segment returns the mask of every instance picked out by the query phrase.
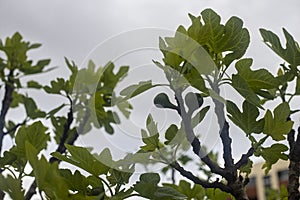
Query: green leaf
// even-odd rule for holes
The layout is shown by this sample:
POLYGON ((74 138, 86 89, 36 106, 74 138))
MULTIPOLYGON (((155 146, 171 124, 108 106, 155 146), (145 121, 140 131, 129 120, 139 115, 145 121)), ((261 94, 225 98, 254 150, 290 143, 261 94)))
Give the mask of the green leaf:
POLYGON ((152 115, 150 114, 149 114, 146 121, 146 126, 148 131, 151 137, 152 136, 159 134, 157 127, 157 125, 153 119, 152 115))
POLYGON ((222 39, 222 36, 224 32, 224 25, 221 25, 221 19, 219 15, 211 9, 206 9, 201 12, 202 18, 205 24, 205 28, 209 30, 209 36, 208 43, 211 45, 212 49, 217 49, 218 47, 217 43, 215 42, 222 39))
POLYGON ((286 48, 283 48, 280 42, 280 40, 278 36, 272 32, 268 30, 262 29, 260 29, 260 32, 266 45, 271 48, 274 52, 290 64, 293 69, 297 69, 295 68, 300 65, 300 51, 298 46, 296 42, 286 29, 283 28, 284 35, 286 40, 286 48))
POLYGON ((51 68, 45 71, 43 71, 46 66, 50 63, 50 59, 43 59, 45 60, 40 60, 36 63, 38 64, 32 65, 32 61, 29 61, 22 65, 19 69, 21 71, 26 75, 36 74, 49 71, 54 69, 56 68, 51 68))
POLYGON ((163 187, 158 187, 154 194, 155 198, 155 199, 160 200, 160 199, 165 200, 182 200, 186 199, 186 196, 180 193, 176 190, 171 187, 165 186, 163 187))
POLYGON ((249 159, 248 158, 247 164, 240 167, 239 170, 241 173, 245 173, 247 177, 249 174, 250 174, 253 166, 253 162, 249 159))
POLYGON ((205 199, 205 190, 202 186, 195 184, 192 187, 190 183, 184 180, 180 180, 179 184, 177 185, 171 184, 167 184, 165 183, 162 185, 166 186, 171 187, 175 189, 179 192, 184 195, 190 200, 190 199, 201 200, 205 199))
POLYGON ((179 26, 176 32, 174 37, 166 37, 165 40, 167 45, 163 51, 164 55, 163 60, 166 66, 164 68, 161 64, 155 63, 161 68, 162 68, 166 71, 168 67, 176 71, 181 74, 184 74, 190 70, 188 69, 194 68, 198 73, 207 75, 211 73, 215 68, 215 64, 205 49, 195 40, 187 35, 187 33, 183 26, 179 26), (186 63, 182 66, 181 64, 182 62, 186 63))
POLYGON ((2 158, 1 156, 0 159, 0 168, 2 168, 7 165, 12 165, 14 161, 18 160, 17 159, 17 156, 13 153, 9 151, 5 151, 2 158))
POLYGON ((273 164, 274 164, 280 159, 287 160, 288 158, 289 157, 285 154, 283 153, 286 152, 288 149, 288 147, 283 144, 277 144, 279 143, 275 144, 274 144, 270 147, 266 148, 262 148, 261 153, 262 156, 265 160, 266 161, 262 167, 263 169, 266 168, 265 170, 265 174, 267 174, 271 169, 273 164))
POLYGON ((100 81, 98 84, 97 90, 103 90, 107 92, 108 93, 112 93, 118 82, 119 82, 126 76, 129 69, 129 67, 127 66, 121 66, 119 70, 116 74, 113 72, 115 67, 113 63, 112 62, 108 62, 104 67, 103 72, 101 75, 100 81))
POLYGON ((227 111, 229 114, 228 116, 232 122, 240 128, 248 135, 252 133, 261 133, 263 130, 264 125, 264 121, 263 119, 256 121, 258 120, 256 120, 259 115, 259 111, 257 107, 251 104, 246 101, 243 102, 243 112, 240 111, 236 105, 232 102, 231 101, 227 101, 226 105, 227 111))
POLYGON ((178 161, 184 165, 186 165, 188 162, 193 160, 193 159, 186 155, 181 155, 178 159, 178 161))
MULTIPOLYGON (((89 60, 87 68, 83 68, 73 73, 70 79, 70 82, 72 86, 73 92, 75 92, 78 94, 85 93, 92 94, 97 90, 98 85, 105 84, 101 80, 104 69, 103 67, 99 67, 97 70, 95 64, 93 61, 89 60)), ((112 77, 107 77, 108 80, 112 77)))
POLYGON ((27 82, 27 87, 29 88, 42 89, 40 88, 44 87, 37 82, 32 80, 27 82))
POLYGON ((44 90, 48 93, 53 94, 61 94, 61 91, 64 91, 66 88, 65 84, 66 84, 65 80, 62 78, 57 78, 57 80, 55 81, 51 81, 51 86, 44 86, 44 90))
POLYGON ((209 93, 208 89, 206 87, 204 80, 197 70, 193 67, 194 68, 191 68, 188 72, 184 74, 184 76, 186 79, 191 85, 192 86, 203 93, 208 95, 209 93))
POLYGON ((190 39, 189 41, 193 41, 189 43, 191 43, 191 45, 187 44, 183 47, 184 48, 179 50, 183 51, 187 51, 186 56, 184 57, 186 60, 192 67, 189 68, 195 68, 199 74, 208 75, 212 73, 216 68, 215 64, 210 56, 204 48, 198 44, 193 44, 196 43, 196 42, 190 39), (196 47, 195 48, 192 53, 184 49, 190 49, 192 45, 196 47))
POLYGON ((164 143, 167 145, 171 143, 170 142, 174 139, 177 134, 178 130, 178 127, 174 124, 173 124, 166 130, 165 135, 165 139, 168 140, 164 143))
POLYGON ((10 106, 11 108, 15 108, 19 106, 20 103, 24 103, 24 95, 16 92, 15 90, 13 93, 12 101, 10 106))
POLYGON ((61 105, 56 108, 55 108, 47 113, 47 118, 49 118, 53 116, 58 112, 65 106, 67 105, 65 104, 63 104, 61 105))
POLYGON ((188 108, 188 112, 191 113, 192 113, 196 110, 200 108, 203 104, 203 97, 198 93, 190 92, 186 94, 185 99, 185 103, 188 108))
POLYGON ((22 183, 21 179, 16 179, 11 176, 12 175, 7 175, 5 178, 1 173, 0 176, 0 189, 3 191, 7 192, 11 198, 11 199, 18 200, 23 200, 24 198, 24 192, 25 192, 23 188, 22 187, 22 183))
POLYGON ((297 77, 296 84, 296 88, 295 95, 300 95, 300 77, 297 77))
POLYGON ((206 194, 208 199, 233 199, 233 198, 234 197, 229 194, 220 190, 221 189, 209 188, 207 189, 206 190, 206 194))
POLYGON ((131 110, 134 108, 132 106, 128 101, 124 100, 118 103, 117 104, 118 109, 119 109, 126 118, 129 119, 131 110))
POLYGON ((160 180, 159 174, 155 173, 145 173, 140 176, 140 181, 137 181, 135 185, 134 186, 134 190, 140 194, 138 195, 140 195, 145 198, 152 199, 175 200, 186 199, 186 196, 183 195, 173 188, 167 186, 163 187, 159 187, 158 184, 160 180))
POLYGON ((141 196, 147 198, 152 199, 154 198, 154 194, 158 186, 156 185, 159 183, 160 179, 159 175, 155 173, 145 173, 147 174, 142 174, 140 177, 140 181, 136 182, 136 183, 134 186, 134 190, 140 194, 141 196))
MULTIPOLYGON (((246 50, 248 47, 250 40, 249 31, 245 28, 243 28, 243 21, 236 17, 232 17, 226 22, 225 26, 221 24, 221 20, 220 16, 211 9, 206 9, 201 12, 202 17, 205 24, 202 28, 198 24, 194 23, 194 19, 192 25, 196 25, 200 29, 204 29, 204 31, 199 32, 203 34, 204 38, 209 37, 206 41, 208 41, 206 45, 212 48, 213 52, 218 53, 225 52, 227 53, 224 58, 224 65, 229 66, 232 62, 232 61, 241 57, 245 54, 246 50)), ((197 37, 201 37, 201 35, 197 37)))
POLYGON ((110 166, 115 166, 115 161, 113 161, 111 153, 109 149, 110 148, 104 148, 99 155, 95 154, 93 156, 97 158, 97 160, 104 162, 105 162, 106 165, 112 167, 110 166))
POLYGON ((38 109, 38 108, 35 102, 32 98, 23 96, 23 100, 26 112, 28 117, 32 118, 30 119, 42 118, 46 116, 46 113, 38 109))
POLYGON ((201 21, 201 16, 196 17, 190 14, 189 15, 189 16, 192 22, 192 24, 188 29, 188 35, 196 41, 201 45, 202 45, 206 44, 210 36, 210 29, 203 25, 201 21))
POLYGON ((124 189, 113 195, 110 199, 113 200, 122 200, 127 198, 132 195, 130 194, 133 192, 133 188, 130 188, 126 190, 124 189))
POLYGON ((142 81, 137 84, 132 85, 127 87, 120 92, 121 95, 124 96, 125 99, 129 99, 134 97, 154 87, 159 86, 157 85, 152 85, 152 81, 150 80, 148 81, 142 81))
POLYGON ((72 73, 72 74, 76 74, 78 72, 78 68, 73 60, 71 63, 66 57, 64 57, 65 61, 66 64, 69 69, 72 73))
POLYGON ((250 36, 248 30, 245 28, 243 28, 243 21, 240 19, 236 17, 231 17, 226 23, 224 28, 225 28, 224 33, 222 44, 220 40, 220 47, 222 47, 222 52, 224 52, 228 51, 233 52, 227 54, 224 59, 224 63, 227 67, 228 66, 232 63, 232 61, 240 58, 244 55, 249 45, 250 41, 250 36))
POLYGON ((248 84, 245 80, 244 78, 237 74, 232 76, 232 85, 245 99, 245 100, 254 105, 262 109, 264 108, 260 105, 260 100, 257 96, 251 89, 248 84))
POLYGON ((267 111, 264 117, 265 121, 263 132, 264 133, 271 136, 275 141, 285 140, 285 135, 289 133, 292 128, 293 124, 293 122, 291 121, 287 121, 287 119, 290 113, 290 108, 288 104, 289 103, 283 102, 276 107, 274 111, 274 118, 270 110, 267 110, 267 111))
POLYGON ((207 106, 203 108, 193 117, 192 118, 191 123, 193 128, 200 124, 201 122, 204 118, 207 112, 209 111, 210 107, 211 106, 207 106))
POLYGON ((154 121, 151 115, 149 115, 147 119, 147 123, 146 128, 147 126, 147 131, 143 130, 141 130, 142 138, 142 140, 146 145, 139 147, 145 151, 149 152, 150 151, 154 151, 162 146, 162 145, 159 141, 159 133, 157 128, 157 124, 154 121))
POLYGON ((73 146, 65 144, 66 147, 72 156, 66 157, 61 154, 57 152, 52 153, 51 155, 56 158, 63 161, 67 162, 80 168, 86 171, 95 176, 97 176, 108 173, 109 167, 104 164, 95 157, 97 156, 92 155, 86 148, 82 147, 73 146))
POLYGON ((126 170, 124 169, 119 170, 112 168, 114 169, 110 169, 109 174, 106 178, 110 183, 111 186, 120 185, 124 185, 128 183, 130 178, 132 175, 134 171, 134 166, 132 166, 132 167, 126 170))
MULTIPOLYGON (((237 62, 235 66, 238 71, 238 74, 243 78, 244 78, 247 83, 251 89, 259 95, 261 95, 263 91, 264 92, 268 92, 267 90, 273 89, 278 87, 279 83, 278 81, 268 70, 264 69, 254 70, 254 71, 249 68, 251 67, 253 60, 249 58, 247 59, 242 59, 237 62)), ((271 93, 269 96, 273 97, 272 96, 271 93)))
MULTIPOLYGON (((181 145, 183 149, 185 149, 186 150, 190 148, 190 144, 187 140, 185 133, 183 124, 181 124, 181 126, 178 130, 174 136, 174 138, 172 140, 168 140, 167 140, 165 144, 167 143, 169 145, 181 145)), ((168 133, 168 137, 170 137, 170 139, 171 139, 171 132, 170 135, 168 133)))
POLYGON ((7 37, 4 45, 1 45, 0 50, 4 52, 6 54, 8 62, 11 63, 11 64, 7 66, 8 68, 13 70, 18 69, 20 69, 20 66, 24 66, 24 65, 28 64, 27 59, 27 54, 29 42, 26 42, 22 41, 22 36, 19 34, 21 33, 16 32, 11 38, 7 37))
POLYGON ((20 127, 16 135, 15 140, 16 145, 12 148, 12 153, 16 154, 16 155, 21 157, 25 157, 26 153, 25 144, 26 142, 30 143, 39 153, 42 150, 47 148, 47 142, 50 141, 50 137, 48 133, 46 133, 46 132, 48 128, 43 125, 40 121, 38 121, 28 126, 24 126, 20 127))
POLYGON ((155 151, 160 146, 159 143, 159 136, 158 134, 150 136, 149 136, 145 130, 141 130, 142 138, 142 140, 146 145, 139 147, 142 149, 147 152, 155 151))
POLYGON ((61 176, 63 177, 65 181, 68 185, 68 188, 73 191, 85 194, 87 192, 87 188, 89 184, 87 178, 84 176, 77 170, 76 170, 73 175, 72 172, 68 169, 60 169, 59 171, 61 176))
MULTIPOLYGON (((92 176, 88 176, 87 178, 89 186, 88 195, 91 196, 96 196, 96 194, 99 198, 100 199, 104 197, 105 195, 105 193, 102 181, 99 177, 92 176), (92 189, 89 188, 92 187, 92 189)), ((95 199, 94 197, 93 199, 95 199)))
POLYGON ((32 43, 29 47, 29 49, 33 49, 38 48, 43 44, 35 43, 33 45, 32 43))
POLYGON ((43 68, 50 63, 50 59, 45 59, 43 60, 39 60, 36 65, 42 68, 43 68))
POLYGON ((70 199, 69 197, 68 186, 63 177, 60 176, 60 173, 58 168, 58 164, 57 162, 53 163, 52 164, 47 161, 43 155, 40 160, 39 160, 37 156, 38 152, 30 143, 26 142, 25 146, 26 152, 26 157, 28 158, 29 162, 33 169, 33 174, 34 174, 37 185, 40 191, 44 191, 46 195, 47 196, 51 199, 70 199))
POLYGON ((71 196, 74 199, 95 199, 95 196, 99 197, 100 194, 100 196, 104 196, 105 192, 103 185, 101 181, 98 177, 92 176, 87 177, 83 176, 77 169, 73 174, 69 169, 59 169, 59 174, 64 180, 68 185, 69 190, 76 194, 71 196))

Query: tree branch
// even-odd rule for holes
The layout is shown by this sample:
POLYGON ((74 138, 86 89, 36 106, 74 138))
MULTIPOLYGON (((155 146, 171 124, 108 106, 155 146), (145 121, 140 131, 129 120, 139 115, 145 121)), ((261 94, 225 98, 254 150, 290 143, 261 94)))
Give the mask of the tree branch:
POLYGON ((243 166, 244 165, 246 165, 248 161, 249 157, 251 157, 255 151, 256 150, 252 147, 251 147, 246 154, 243 154, 239 161, 234 165, 234 169, 236 170, 243 166))
POLYGON ((300 153, 299 155, 300 149, 300 126, 298 129, 297 138, 295 142, 295 131, 292 129, 288 135, 288 137, 287 137, 290 148, 289 159, 290 160, 289 167, 289 180, 288 189, 289 199, 294 200, 300 199, 299 187, 300 167, 300 153))
MULTIPOLYGON (((5 133, 4 131, 5 123, 5 119, 8 111, 12 102, 13 98, 14 85, 13 76, 14 71, 12 70, 10 70, 7 81, 5 84, 5 90, 4 97, 2 101, 2 106, 0 114, 0 154, 1 156, 3 141, 5 133)), ((0 198, 3 199, 5 195, 5 194, 1 189, 0 191, 0 198)))
POLYGON ((225 169, 228 169, 233 167, 234 161, 232 155, 232 150, 231 148, 232 140, 229 135, 229 125, 227 121, 225 121, 221 131, 220 130, 220 135, 223 145, 223 158, 225 162, 225 169))
POLYGON ((231 191, 229 187, 220 182, 216 181, 211 183, 200 179, 194 175, 189 171, 185 170, 178 162, 175 162, 170 165, 175 169, 183 176, 194 182, 196 184, 198 184, 205 188, 218 188, 225 192, 226 192, 230 193, 231 191))
POLYGON ((224 177, 224 178, 228 178, 228 173, 222 168, 217 164, 210 159, 206 152, 202 149, 200 140, 195 136, 194 131, 191 124, 191 115, 186 112, 184 106, 184 102, 180 91, 175 91, 175 96, 178 106, 180 109, 181 118, 182 118, 186 134, 187 139, 190 143, 192 147, 194 153, 210 168, 213 173, 218 174, 224 177))
POLYGON ((64 128, 62 136, 60 140, 60 142, 56 150, 56 152, 62 153, 65 152, 66 148, 64 144, 65 144, 69 134, 70 127, 72 123, 74 118, 73 117, 73 103, 72 99, 68 96, 67 96, 70 102, 70 107, 69 111, 67 115, 67 120, 65 124, 64 123, 64 128))
MULTIPOLYGON (((225 169, 230 169, 234 164, 234 162, 232 154, 232 150, 231 146, 232 144, 232 140, 229 134, 229 125, 225 118, 224 108, 224 104, 216 99, 212 99, 215 106, 215 113, 217 117, 220 131, 220 136, 223 146, 223 157, 225 165, 225 169)), ((220 89, 218 85, 218 82, 214 82, 210 81, 209 83, 213 91, 220 95, 220 89)))
POLYGON ((14 85, 13 76, 13 70, 11 70, 8 76, 8 79, 6 83, 5 84, 5 90, 4 97, 2 101, 2 106, 0 114, 0 153, 1 153, 4 136, 5 135, 4 131, 5 121, 6 115, 9 109, 13 99, 13 94, 14 88, 13 83, 14 85))
POLYGON ((12 128, 8 130, 5 132, 4 131, 4 135, 10 134, 12 132, 16 131, 18 128, 19 127, 25 124, 26 124, 27 120, 26 119, 22 122, 17 124, 12 128))

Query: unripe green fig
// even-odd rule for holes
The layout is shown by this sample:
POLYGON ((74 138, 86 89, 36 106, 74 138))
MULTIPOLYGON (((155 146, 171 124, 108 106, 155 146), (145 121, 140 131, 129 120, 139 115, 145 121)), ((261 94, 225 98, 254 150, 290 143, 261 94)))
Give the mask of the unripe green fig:
POLYGON ((189 112, 192 112, 196 110, 202 106, 203 102, 203 97, 198 93, 189 92, 185 97, 185 102, 189 110, 189 112))
POLYGON ((176 106, 170 102, 169 97, 164 93, 159 93, 154 99, 154 103, 156 107, 161 108, 168 108, 177 110, 177 106, 176 106))

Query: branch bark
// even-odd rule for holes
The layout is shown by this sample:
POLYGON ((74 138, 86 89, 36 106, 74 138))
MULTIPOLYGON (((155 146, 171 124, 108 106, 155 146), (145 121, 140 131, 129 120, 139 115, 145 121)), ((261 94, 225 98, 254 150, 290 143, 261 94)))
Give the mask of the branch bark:
MULTIPOLYGON (((14 71, 12 69, 9 73, 7 81, 5 84, 5 88, 4 97, 2 101, 2 106, 0 114, 0 154, 1 156, 3 141, 5 134, 4 130, 5 124, 5 119, 8 111, 12 102, 13 98, 14 85, 13 76, 14 71)), ((4 192, 0 190, 0 199, 4 199, 5 194, 4 192)))
POLYGON ((186 134, 187 139, 190 143, 192 147, 194 153, 210 168, 213 173, 218 174, 224 177, 228 177, 226 171, 217 164, 210 159, 206 152, 202 149, 200 140, 195 136, 194 131, 191 124, 191 114, 187 113, 184 107, 184 102, 182 96, 181 91, 175 91, 175 96, 178 106, 180 109, 180 113, 184 126, 186 134))
POLYGON ((74 118, 73 117, 73 104, 72 99, 68 96, 67 96, 69 100, 70 104, 70 108, 68 113, 67 116, 67 120, 65 124, 64 123, 64 128, 62 136, 60 140, 60 142, 57 149, 56 148, 56 152, 62 153, 65 152, 66 148, 64 144, 65 144, 68 137, 70 128, 74 118))
POLYGON ((289 173, 288 196, 289 200, 299 200, 300 198, 299 187, 300 167, 300 128, 299 126, 297 135, 297 139, 295 141, 295 130, 291 130, 287 137, 290 148, 289 159, 290 160, 289 167, 289 173))
MULTIPOLYGON (((224 108, 224 104, 216 99, 213 99, 213 102, 215 106, 215 113, 217 117, 220 131, 220 136, 223 146, 223 157, 225 164, 225 168, 228 169, 232 168, 232 167, 234 164, 234 162, 232 154, 232 150, 231 146, 232 144, 232 140, 229 134, 229 125, 225 118, 224 108)), ((220 89, 218 85, 218 82, 213 82, 209 81, 210 85, 213 91, 217 93, 216 94, 220 95, 220 89)))
POLYGON ((211 183, 200 179, 194 175, 189 171, 185 170, 178 162, 175 162, 170 165, 175 169, 183 176, 194 182, 196 184, 198 184, 204 187, 205 188, 218 188, 225 192, 231 193, 230 192, 230 188, 224 184, 218 181, 214 182, 211 183))
POLYGON ((5 121, 6 116, 12 102, 13 98, 14 86, 13 75, 14 71, 12 70, 11 70, 8 76, 7 82, 5 84, 5 90, 4 97, 2 101, 2 106, 0 114, 0 154, 2 150, 3 141, 5 133, 4 131, 5 121))
POLYGON ((225 121, 223 126, 220 132, 221 142, 222 140, 223 146, 223 157, 225 164, 225 169, 229 169, 233 167, 234 161, 232 155, 232 150, 231 148, 232 140, 229 135, 229 125, 227 121, 225 121))
POLYGON ((239 169, 241 166, 242 168, 242 166, 247 164, 249 158, 254 154, 255 150, 253 147, 251 147, 246 154, 243 154, 240 159, 234 166, 235 170, 239 169))

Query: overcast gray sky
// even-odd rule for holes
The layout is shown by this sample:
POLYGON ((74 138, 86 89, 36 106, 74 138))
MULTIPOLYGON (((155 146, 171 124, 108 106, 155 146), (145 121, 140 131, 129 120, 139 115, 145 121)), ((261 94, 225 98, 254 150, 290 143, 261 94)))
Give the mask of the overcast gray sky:
POLYGON ((270 51, 262 44, 257 28, 263 27, 274 31, 281 34, 281 28, 286 27, 296 38, 300 38, 300 30, 299 26, 300 18, 300 2, 297 0, 289 0, 285 1, 277 0, 253 0, 249 1, 241 0, 136 0, 90 0, 86 1, 82 0, 53 0, 49 1, 33 0, 26 0, 22 1, 14 0, 0 0, 0 21, 1 27, 0 36, 1 38, 12 35, 16 31, 21 32, 26 39, 39 42, 43 44, 43 48, 38 51, 39 55, 51 57, 54 64, 63 65, 63 55, 80 63, 93 47, 99 43, 114 35, 137 28, 154 27, 175 30, 179 24, 189 25, 189 20, 186 14, 191 13, 197 16, 204 8, 211 7, 221 15, 223 21, 227 20, 231 15, 236 15, 243 19, 246 27, 250 30, 252 42, 248 54, 255 57, 263 64, 265 59, 265 53, 270 51))
MULTIPOLYGON (((181 24, 188 26, 190 22, 187 14, 199 15, 201 11, 207 8, 211 8, 219 14, 224 22, 230 17, 235 15, 243 19, 245 26, 249 29, 251 36, 251 41, 247 56, 255 58, 255 67, 267 67, 273 72, 272 66, 278 66, 280 61, 262 42, 258 29, 262 27, 273 31, 282 37, 282 27, 284 27, 300 42, 300 30, 299 26, 300 18, 300 0, 289 0, 285 1, 279 0, 180 0, 63 0, 53 0, 49 1, 33 0, 0 0, 0 39, 11 35, 18 30, 26 40, 42 43, 43 47, 30 55, 35 58, 52 58, 52 64, 60 66, 60 69, 49 74, 44 78, 52 78, 65 70, 65 65, 63 60, 64 56, 76 61, 78 64, 82 63, 88 54, 100 43, 115 35, 136 29, 151 27, 162 29, 175 30, 181 24)), ((118 45, 107 49, 109 51, 120 48, 118 45)), ((235 140, 237 146, 241 146, 239 140, 235 140)), ((104 60, 100 62, 106 63, 109 60, 104 60)), ((147 63, 151 62, 151 59, 144 62, 147 63)))

